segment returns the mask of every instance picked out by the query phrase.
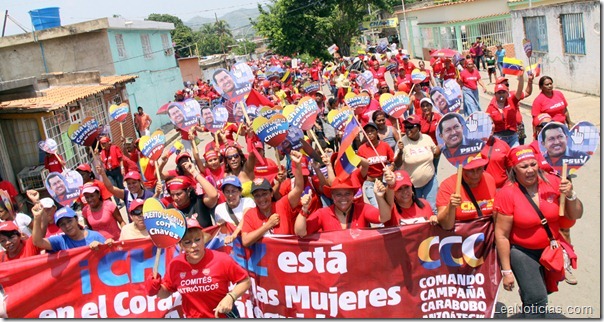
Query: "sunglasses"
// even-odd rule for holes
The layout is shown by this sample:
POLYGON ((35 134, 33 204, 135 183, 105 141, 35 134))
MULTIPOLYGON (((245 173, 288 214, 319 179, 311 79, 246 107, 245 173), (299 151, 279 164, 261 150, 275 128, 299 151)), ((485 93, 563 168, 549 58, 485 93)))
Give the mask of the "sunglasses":
POLYGON ((235 154, 235 155, 226 156, 227 161, 228 160, 235 159, 239 158, 239 154, 235 154))
POLYGON ((410 130, 416 127, 418 125, 411 124, 410 125, 406 125, 404 126, 405 130, 410 130))
POLYGON ((137 216, 142 215, 143 211, 144 210, 136 209, 132 211, 131 210, 131 215, 135 215, 137 216))

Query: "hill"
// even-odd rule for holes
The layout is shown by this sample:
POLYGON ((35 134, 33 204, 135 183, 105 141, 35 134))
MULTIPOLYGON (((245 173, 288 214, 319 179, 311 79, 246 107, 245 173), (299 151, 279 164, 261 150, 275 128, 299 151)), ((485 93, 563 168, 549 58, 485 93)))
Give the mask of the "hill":
MULTIPOLYGON (((228 23, 235 38, 241 37, 243 33, 247 31, 249 36, 254 34, 254 29, 248 29, 250 25, 249 18, 255 19, 259 16, 259 12, 257 8, 243 8, 241 9, 235 10, 218 17, 219 20, 224 20, 228 23)), ((202 25, 215 22, 215 18, 196 16, 183 23, 195 30, 199 30, 202 25)))

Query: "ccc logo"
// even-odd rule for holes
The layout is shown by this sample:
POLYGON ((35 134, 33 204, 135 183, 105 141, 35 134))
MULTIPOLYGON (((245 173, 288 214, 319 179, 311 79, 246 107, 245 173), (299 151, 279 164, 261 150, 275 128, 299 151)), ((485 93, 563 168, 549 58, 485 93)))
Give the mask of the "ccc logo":
POLYGON ((464 260, 470 267, 476 267, 482 264, 485 260, 481 257, 477 259, 474 250, 476 246, 484 241, 484 233, 477 233, 468 237, 463 240, 461 236, 451 236, 443 238, 442 240, 437 236, 430 237, 422 241, 418 249, 418 255, 421 265, 427 269, 435 269, 440 267, 443 264, 450 267, 457 267, 463 265, 464 260), (453 257, 452 250, 453 246, 461 243, 461 249, 462 257, 457 258, 453 257), (430 249, 437 244, 440 258, 434 259, 430 257, 430 249))

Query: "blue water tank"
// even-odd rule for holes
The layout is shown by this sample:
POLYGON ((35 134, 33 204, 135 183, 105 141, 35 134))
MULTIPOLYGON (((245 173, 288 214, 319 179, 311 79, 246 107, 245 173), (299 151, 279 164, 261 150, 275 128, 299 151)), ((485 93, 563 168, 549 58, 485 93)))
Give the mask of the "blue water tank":
POLYGON ((59 11, 59 7, 49 7, 47 8, 36 9, 29 11, 34 29, 37 31, 60 26, 61 24, 59 11))

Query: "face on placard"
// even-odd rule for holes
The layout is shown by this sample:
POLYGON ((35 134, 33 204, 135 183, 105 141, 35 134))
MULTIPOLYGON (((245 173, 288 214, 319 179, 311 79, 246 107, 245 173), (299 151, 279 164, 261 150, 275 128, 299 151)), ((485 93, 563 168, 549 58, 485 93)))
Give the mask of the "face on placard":
POLYGON ((66 187, 64 181, 58 176, 54 176, 50 178, 49 178, 48 182, 50 186, 50 187, 54 192, 56 196, 61 196, 66 194, 66 187))
POLYGON ((221 72, 215 75, 215 80, 217 85, 226 93, 231 92, 235 90, 235 85, 234 81, 230 75, 225 71, 221 71, 221 72))
POLYGON ((201 229, 197 228, 188 229, 185 235, 179 243, 181 247, 184 251, 188 261, 195 263, 202 259, 205 253, 204 235, 201 229))
POLYGON ((354 189, 335 189, 331 192, 333 201, 334 201, 335 207, 341 211, 345 211, 349 209, 352 204, 354 197, 355 193, 354 189))
POLYGON ((440 135, 444 142, 447 148, 455 148, 459 146, 462 142, 463 138, 463 130, 462 126, 457 117, 453 117, 453 118, 446 120, 442 123, 442 131, 440 135))
POLYGON ((168 110, 169 116, 169 118, 173 120, 177 124, 183 123, 185 118, 183 113, 177 106, 173 106, 168 110))
POLYGON ((205 108, 203 109, 202 110, 202 116, 206 124, 211 124, 214 122, 214 118, 212 112, 209 108, 205 108))
POLYGON ((525 160, 519 163, 513 168, 517 181, 524 186, 530 186, 538 182, 538 162, 534 159, 528 159, 530 160, 525 160))
POLYGON ((244 116, 243 112, 243 108, 241 104, 236 104, 233 112, 235 117, 242 117, 244 116))
POLYGON ((543 143, 549 157, 558 157, 562 156, 566 152, 567 144, 567 138, 563 129, 558 127, 551 129, 549 128, 544 130, 544 138, 543 143))
POLYGON ((447 107, 448 103, 446 97, 441 93, 442 92, 436 91, 432 94, 432 100, 439 110, 444 111, 448 108, 447 107))

